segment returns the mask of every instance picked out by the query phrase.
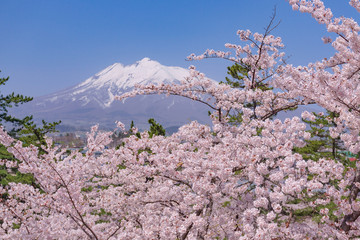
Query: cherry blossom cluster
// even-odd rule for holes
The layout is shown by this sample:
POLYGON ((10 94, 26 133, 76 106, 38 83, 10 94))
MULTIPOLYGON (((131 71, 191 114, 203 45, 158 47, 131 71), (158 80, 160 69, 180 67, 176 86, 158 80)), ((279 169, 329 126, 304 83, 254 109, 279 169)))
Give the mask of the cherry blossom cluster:
MULTIPOLYGON (((324 38, 324 42, 331 42, 335 52, 333 56, 329 58, 325 58, 320 62, 311 63, 306 66, 296 66, 289 65, 281 66, 281 72, 274 79, 274 85, 278 87, 300 95, 314 102, 328 110, 341 114, 336 120, 338 128, 333 130, 340 134, 345 128, 349 131, 341 136, 352 152, 356 153, 360 151, 359 139, 360 121, 360 74, 360 59, 359 55, 360 47, 360 35, 359 37, 360 26, 351 18, 340 17, 335 19, 330 9, 325 7, 322 1, 299 1, 293 0, 289 2, 295 10, 309 13, 320 23, 325 25, 329 33, 335 34, 336 39, 332 41, 328 36, 324 38)), ((359 11, 359 1, 353 0, 349 4, 359 11)))
MULTIPOLYGON (((209 79, 191 67, 189 76, 179 84, 169 84, 138 86, 132 91, 116 98, 120 100, 142 94, 163 94, 183 96, 205 104, 214 111, 212 127, 203 125, 195 121, 183 126, 171 136, 150 136, 147 131, 124 138, 122 144, 115 148, 108 148, 113 132, 101 132, 95 125, 88 135, 86 154, 76 151, 66 154, 65 150, 54 146, 49 138, 41 155, 36 147, 25 147, 0 128, 0 141, 18 161, 1 160, 0 164, 8 169, 17 168, 22 173, 31 173, 36 181, 33 185, 14 183, 0 187, 0 239, 7 239, 250 239, 352 239, 360 237, 360 163, 347 160, 321 159, 317 161, 304 160, 301 155, 293 151, 294 147, 302 147, 310 136, 299 117, 288 118, 283 121, 271 118, 278 112, 301 104, 316 103, 331 111, 339 113, 339 117, 335 118, 336 127, 329 130, 333 138, 340 136, 348 149, 355 153, 360 151, 359 53, 358 26, 354 20, 345 18, 334 18, 331 11, 319 0, 307 1, 288 0, 293 9, 309 13, 330 32, 338 35, 334 41, 324 38, 336 51, 333 57, 304 66, 296 67, 282 62, 281 39, 270 35, 271 23, 264 34, 252 33, 248 30, 237 32, 244 45, 226 44, 228 48, 235 50, 234 58, 228 53, 210 50, 200 56, 192 55, 188 58, 193 60, 211 57, 220 57, 236 62, 248 70, 248 74, 244 76, 245 88, 234 89, 225 84, 219 84, 209 79), (237 125, 227 123, 227 116, 234 110, 242 112, 242 121, 237 125), (256 85, 263 83, 277 87, 279 91, 257 89, 256 85), (260 102, 250 107, 246 107, 247 102, 260 102)), ((315 115, 304 111, 301 117, 314 121, 315 115)), ((359 10, 359 1, 353 0, 349 3, 359 10)), ((117 127, 124 132, 125 126, 118 121, 117 127)))
POLYGON ((2 200, 0 210, 2 214, 1 237, 11 239, 40 238, 139 239, 175 239, 212 238, 245 239, 287 238, 302 239, 306 237, 333 236, 346 237, 344 233, 332 227, 331 217, 340 217, 344 211, 349 211, 349 205, 345 204, 334 211, 326 208, 327 204, 336 204, 347 194, 344 189, 354 176, 349 172, 345 183, 342 174, 344 167, 335 161, 325 160, 317 162, 307 162, 301 159, 301 155, 292 153, 293 145, 303 146, 302 138, 308 138, 304 125, 298 117, 283 121, 252 121, 241 128, 216 123, 213 128, 193 122, 180 128, 178 132, 169 137, 157 136, 150 138, 147 132, 141 133, 141 139, 134 135, 124 140, 124 144, 117 149, 104 149, 111 139, 109 133, 98 132, 95 125, 88 137, 88 150, 86 154, 75 152, 61 160, 62 151, 51 147, 50 140, 46 155, 38 155, 36 148, 23 147, 21 143, 13 140, 1 129, 0 133, 3 139, 8 139, 8 149, 19 160, 18 167, 21 172, 34 174, 38 187, 12 183, 9 187, 1 188, 1 194, 7 193, 8 197, 2 200), (295 212, 308 207, 321 209, 316 212, 321 223, 311 225, 303 222, 310 221, 311 217, 299 220, 295 212), (339 191, 331 181, 339 181, 342 186, 339 191), (102 151, 102 156, 95 157, 94 151, 102 151), (262 129, 261 136, 256 133, 258 128, 262 129), (316 197, 317 201, 308 201, 312 197, 316 197), (309 174, 314 176, 312 180, 308 181, 309 174))
POLYGON ((237 31, 241 40, 247 44, 245 46, 232 44, 225 44, 226 47, 235 51, 235 56, 232 57, 230 52, 208 50, 203 54, 199 56, 192 54, 188 57, 188 60, 197 60, 214 57, 227 59, 240 65, 249 72, 243 76, 245 88, 241 89, 236 89, 224 84, 220 85, 216 82, 206 78, 204 74, 197 71, 193 65, 189 68, 190 75, 180 83, 164 84, 136 85, 134 90, 115 98, 121 100, 138 95, 151 94, 156 94, 179 95, 206 104, 210 109, 215 111, 214 115, 217 120, 226 122, 227 117, 232 113, 237 112, 241 113, 245 121, 252 119, 260 119, 264 120, 270 118, 279 112, 300 105, 309 103, 308 99, 302 97, 295 93, 286 90, 282 91, 276 91, 271 90, 272 84, 271 79, 276 74, 280 74, 281 67, 284 63, 284 53, 278 51, 284 46, 279 37, 275 37, 269 33, 274 27, 272 21, 266 30, 264 34, 252 33, 248 30, 244 31, 237 31), (251 107, 246 107, 248 103, 255 103, 251 107), (269 90, 263 89, 259 86, 266 86, 269 90))

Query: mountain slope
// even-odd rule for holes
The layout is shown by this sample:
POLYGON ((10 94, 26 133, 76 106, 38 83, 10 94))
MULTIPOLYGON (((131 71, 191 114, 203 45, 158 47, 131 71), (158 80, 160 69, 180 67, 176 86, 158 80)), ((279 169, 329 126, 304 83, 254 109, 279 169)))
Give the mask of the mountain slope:
POLYGON ((154 118, 166 127, 179 126, 193 120, 197 120, 203 123, 210 123, 207 113, 209 109, 204 105, 181 97, 175 96, 166 97, 162 95, 139 96, 127 99, 123 102, 115 100, 114 96, 123 94, 125 92, 132 90, 135 84, 164 83, 178 82, 188 76, 188 70, 180 67, 168 67, 161 64, 148 58, 145 58, 131 65, 125 66, 119 63, 115 63, 77 85, 73 87, 48 95, 36 98, 32 102, 28 103, 16 110, 15 114, 26 115, 33 113, 35 120, 45 119, 47 121, 53 121, 62 120, 62 126, 77 129, 87 129, 92 125, 98 123, 104 128, 112 128, 115 126, 114 122, 118 120, 124 122, 128 127, 132 119, 139 128, 148 128, 147 119, 154 118))

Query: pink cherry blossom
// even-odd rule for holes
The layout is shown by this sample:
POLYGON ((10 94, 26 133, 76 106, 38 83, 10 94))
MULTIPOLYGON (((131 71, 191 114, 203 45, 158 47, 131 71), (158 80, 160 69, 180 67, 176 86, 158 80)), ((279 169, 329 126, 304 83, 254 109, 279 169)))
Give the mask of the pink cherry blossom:
MULTIPOLYGON (((354 239, 360 235, 359 200, 360 183, 359 160, 355 164, 349 162, 323 158, 316 161, 302 159, 301 155, 293 152, 293 148, 306 145, 304 140, 310 137, 299 117, 288 118, 283 121, 273 118, 278 112, 303 104, 315 103, 328 110, 340 114, 335 120, 336 126, 330 130, 331 137, 341 137, 346 148, 355 154, 360 153, 360 87, 359 83, 360 61, 359 26, 353 19, 344 17, 336 18, 321 0, 288 0, 294 10, 309 14, 336 37, 331 43, 336 53, 331 57, 302 67, 284 63, 281 38, 271 35, 269 29, 262 33, 254 33, 249 30, 238 30, 240 44, 225 44, 231 52, 208 50, 199 56, 191 54, 188 60, 197 60, 214 57, 221 58, 240 64, 248 70, 248 75, 244 78, 245 89, 234 89, 227 85, 214 82, 191 66, 188 77, 179 84, 139 85, 132 91, 116 98, 120 100, 140 94, 161 94, 182 96, 207 105, 212 111, 213 126, 206 126, 194 121, 181 127, 179 131, 170 136, 154 136, 150 138, 148 132, 140 132, 140 137, 133 135, 123 139, 123 144, 116 148, 108 148, 113 132, 101 132, 95 125, 88 135, 86 154, 75 151, 66 156, 65 150, 53 146, 49 138, 43 154, 39 154, 36 146, 25 147, 0 128, 0 141, 19 161, 0 160, 0 164, 7 169, 17 167, 21 173, 31 173, 35 180, 35 186, 15 182, 0 188, 1 199, 0 206, 0 239, 7 239, 354 239), (244 120, 237 125, 228 123, 228 116, 234 112, 241 112, 244 120), (260 81, 279 89, 261 91, 255 87, 260 81), (263 103, 255 108, 246 107, 246 103, 255 101, 263 103)), ((304 112, 301 117, 314 121, 316 116, 308 112, 304 112)), ((351 0, 349 4, 359 11, 359 1, 351 0)), ((117 127, 124 131, 124 125, 118 121, 117 127)), ((133 134, 139 130, 132 129, 133 134)))

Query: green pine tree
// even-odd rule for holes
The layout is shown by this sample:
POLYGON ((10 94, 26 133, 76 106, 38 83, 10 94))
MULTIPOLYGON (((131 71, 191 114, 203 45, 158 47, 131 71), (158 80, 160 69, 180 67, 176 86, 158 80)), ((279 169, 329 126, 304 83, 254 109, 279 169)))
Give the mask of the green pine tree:
POLYGON ((241 88, 241 89, 245 88, 245 87, 243 79, 248 76, 248 72, 249 70, 248 66, 244 65, 241 65, 237 63, 234 64, 234 65, 227 67, 228 71, 226 72, 231 76, 231 80, 229 77, 225 77, 226 82, 222 82, 220 83, 224 83, 232 87, 233 88, 241 88))
POLYGON ((149 137, 152 138, 154 136, 165 136, 165 130, 162 125, 157 123, 153 118, 150 118, 148 121, 149 125, 150 123, 149 137))
MULTIPOLYGON (((14 134, 19 131, 22 127, 23 124, 27 121, 29 121, 29 117, 25 117, 22 119, 11 116, 8 112, 9 108, 15 107, 27 102, 32 101, 33 97, 28 97, 18 94, 12 93, 7 95, 1 94, 0 95, 0 125, 7 124, 11 126, 12 128, 10 132, 14 134)), ((9 77, 5 77, 7 78, 0 78, 0 86, 5 85, 6 83, 9 79, 9 77)))
MULTIPOLYGON (((54 132, 56 127, 61 122, 48 123, 43 120, 43 127, 38 127, 33 121, 33 116, 27 116, 23 118, 18 118, 10 115, 8 111, 10 108, 19 106, 19 105, 30 101, 34 98, 25 96, 18 94, 13 93, 6 95, 0 93, 0 125, 6 125, 9 134, 16 139, 22 141, 23 145, 26 146, 33 145, 38 147, 40 154, 45 152, 42 146, 45 144, 45 136, 47 133, 54 132)), ((0 166, 0 184, 4 186, 11 182, 16 182, 35 185, 33 177, 28 174, 22 174, 15 168, 9 170, 4 166, 0 166)), ((6 147, 0 144, 0 159, 7 159, 11 161, 20 161, 7 151, 6 147)), ((10 77, 0 78, 0 86, 5 85, 9 78, 10 77)))
POLYGON ((33 145, 39 148, 39 154, 47 152, 43 149, 43 146, 47 144, 46 143, 45 138, 48 133, 51 133, 56 132, 56 126, 61 123, 61 121, 49 123, 44 120, 42 120, 42 127, 38 127, 32 120, 32 115, 30 119, 30 120, 23 123, 23 128, 19 131, 18 132, 16 137, 21 141, 22 141, 24 146, 28 146, 33 145))
POLYGON ((335 118, 339 116, 338 114, 333 112, 327 111, 327 114, 318 114, 313 112, 314 116, 316 117, 314 121, 303 119, 301 120, 308 124, 311 129, 307 131, 311 134, 311 140, 305 140, 306 146, 301 148, 295 147, 294 151, 301 154, 305 160, 312 160, 317 161, 321 158, 330 158, 336 160, 345 160, 345 156, 342 152, 345 150, 344 145, 340 138, 340 137, 335 138, 331 138, 329 128, 336 127, 336 123, 334 121, 335 118))
MULTIPOLYGON (((230 76, 225 78, 225 82, 220 82, 220 84, 226 84, 233 88, 237 88, 244 89, 245 87, 244 78, 248 78, 248 72, 250 71, 250 67, 245 64, 241 63, 235 63, 234 65, 227 67, 227 74, 230 76)), ((254 91, 259 90, 264 91, 273 90, 273 87, 269 85, 268 81, 257 81, 249 88, 254 91)), ((239 125, 242 121, 242 117, 243 113, 240 111, 236 111, 228 115, 230 124, 239 125)), ((254 114, 256 109, 256 108, 264 104, 260 101, 254 101, 249 102, 245 102, 244 105, 247 108, 253 109, 254 114)), ((296 106, 295 108, 284 109, 285 111, 290 110, 296 110, 296 106)), ((257 119, 255 113, 250 119, 257 119)), ((277 115, 274 113, 271 117, 277 115)))
MULTIPOLYGON (((149 133, 149 137, 151 138, 154 136, 165 136, 166 134, 166 132, 162 125, 158 123, 152 118, 148 119, 150 126, 148 133, 149 133)), ((135 127, 135 125, 133 121, 131 121, 130 129, 129 130, 129 134, 132 135, 134 134, 132 130, 133 127, 135 127)), ((138 131, 135 135, 139 138, 141 138, 141 136, 139 132, 138 131)))

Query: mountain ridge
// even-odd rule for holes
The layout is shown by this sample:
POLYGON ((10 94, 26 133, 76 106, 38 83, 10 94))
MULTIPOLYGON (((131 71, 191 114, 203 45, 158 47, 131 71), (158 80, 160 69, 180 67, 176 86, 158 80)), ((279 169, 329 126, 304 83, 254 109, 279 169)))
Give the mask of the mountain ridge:
POLYGON ((117 120, 124 122, 127 126, 133 119, 139 128, 148 128, 147 120, 152 117, 165 127, 180 126, 192 120, 197 120, 202 123, 210 124, 210 120, 207 114, 209 108, 202 104, 188 99, 177 96, 166 97, 163 95, 153 95, 137 96, 133 98, 126 99, 125 103, 115 100, 115 96, 120 95, 128 91, 132 90, 135 84, 143 84, 178 83, 189 75, 189 71, 183 68, 174 66, 165 66, 149 58, 145 58, 133 64, 124 66, 122 63, 115 63, 107 67, 90 77, 80 83, 54 93, 34 98, 32 102, 25 104, 14 110, 14 114, 28 115, 33 114, 35 120, 45 119, 47 121, 53 121, 62 120, 62 125, 77 127, 87 128, 94 124, 98 123, 102 126, 113 128, 117 120))

